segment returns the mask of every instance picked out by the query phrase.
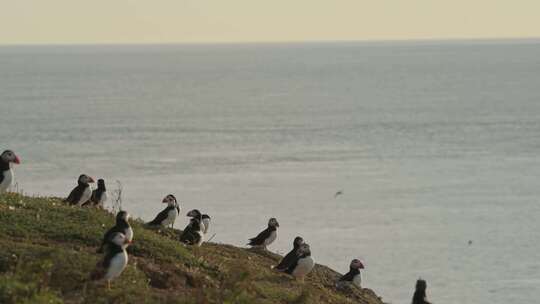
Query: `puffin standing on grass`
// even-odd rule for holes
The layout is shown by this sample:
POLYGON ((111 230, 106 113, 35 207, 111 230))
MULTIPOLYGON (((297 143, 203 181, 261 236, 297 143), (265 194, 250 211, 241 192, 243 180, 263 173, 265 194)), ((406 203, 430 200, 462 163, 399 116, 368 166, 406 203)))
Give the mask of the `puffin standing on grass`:
POLYGON ((202 216, 199 212, 199 216, 191 216, 194 212, 199 210, 193 210, 186 215, 192 217, 189 223, 186 227, 182 233, 180 237, 180 242, 184 243, 188 245, 194 245, 201 246, 204 240, 204 230, 202 222, 202 216))
POLYGON ((361 287, 361 276, 360 269, 364 269, 364 266, 362 262, 358 259, 353 259, 350 264, 350 268, 349 272, 344 275, 339 279, 338 283, 338 287, 344 282, 351 282, 358 287, 361 287))
POLYGON ((105 181, 102 179, 98 179, 97 185, 97 189, 93 190, 92 193, 91 197, 89 201, 83 204, 83 206, 91 206, 100 208, 104 208, 104 205, 107 200, 107 194, 105 185, 105 181))
POLYGON ((5 150, 0 156, 0 193, 4 192, 10 187, 12 183, 14 178, 14 174, 11 167, 11 163, 20 164, 20 160, 18 156, 14 152, 10 150, 5 150))
POLYGON ((299 236, 298 236, 294 239, 293 244, 293 248, 280 262, 276 267, 272 267, 278 271, 282 271, 283 272, 287 270, 297 259, 297 251, 304 242, 303 238, 299 236))
POLYGON ((125 237, 129 245, 132 241, 133 237, 133 231, 128 221, 130 216, 126 211, 119 211, 116 216, 116 224, 105 233, 101 244, 97 251, 98 253, 102 253, 104 248, 107 244, 107 243, 111 238, 113 234, 118 233, 122 233, 125 237))
POLYGON ((146 224, 152 226, 163 226, 167 227, 169 224, 173 228, 176 218, 180 212, 180 208, 174 195, 168 194, 162 201, 162 203, 166 203, 167 207, 163 210, 151 221, 146 224))
POLYGON ((205 234, 207 233, 210 225, 211 219, 209 215, 207 214, 202 214, 198 209, 194 209, 190 211, 185 215, 191 218, 195 218, 199 220, 201 228, 201 231, 205 234))
POLYGON ((72 205, 76 205, 81 206, 85 203, 91 198, 92 194, 92 190, 89 184, 94 182, 93 178, 85 174, 81 174, 78 179, 78 185, 73 189, 69 195, 64 201, 72 205))
POLYGON ((206 235, 208 232, 210 225, 211 219, 209 215, 207 214, 203 214, 202 217, 202 223, 204 226, 203 233, 206 235))
POLYGON ((313 259, 311 256, 310 246, 306 243, 302 243, 297 251, 297 258, 293 264, 285 271, 295 277, 299 281, 303 282, 306 275, 310 273, 313 268, 315 264, 313 259))
POLYGON ((248 245, 254 247, 261 247, 266 250, 267 250, 267 246, 274 242, 277 237, 277 229, 279 226, 279 224, 275 218, 270 218, 268 223, 268 227, 260 233, 255 237, 250 239, 248 245))
POLYGON ((128 255, 126 251, 127 244, 129 243, 125 235, 119 232, 114 232, 107 241, 107 250, 103 260, 99 263, 94 271, 91 275, 91 280, 101 280, 103 279, 107 281, 107 288, 110 289, 110 282, 121 274, 127 265, 128 261, 128 255))

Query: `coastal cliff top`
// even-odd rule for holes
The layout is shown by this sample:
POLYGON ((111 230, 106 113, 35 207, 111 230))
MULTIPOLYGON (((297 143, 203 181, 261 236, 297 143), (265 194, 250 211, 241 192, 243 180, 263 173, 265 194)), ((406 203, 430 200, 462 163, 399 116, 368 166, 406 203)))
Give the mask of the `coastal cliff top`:
POLYGON ((0 194, 0 303, 251 303, 346 303, 383 304, 380 299, 372 290, 349 287, 343 290, 336 290, 335 283, 340 274, 320 264, 307 276, 305 283, 296 282, 292 277, 272 270, 270 265, 276 265, 282 256, 268 252, 213 243, 205 243, 200 247, 186 247, 176 240, 180 231, 168 229, 152 230, 143 227, 142 221, 130 220, 134 233, 134 243, 128 248, 129 264, 123 274, 112 283, 112 290, 107 290, 103 283, 91 282, 88 277, 102 256, 95 253, 105 231, 114 224, 114 215, 104 210, 66 206, 59 198, 30 197, 12 193, 0 194))

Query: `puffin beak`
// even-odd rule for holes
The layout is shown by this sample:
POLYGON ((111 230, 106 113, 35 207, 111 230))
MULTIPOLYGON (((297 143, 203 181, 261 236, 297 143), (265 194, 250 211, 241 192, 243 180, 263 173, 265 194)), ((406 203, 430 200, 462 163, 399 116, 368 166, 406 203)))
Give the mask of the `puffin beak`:
POLYGON ((91 177, 89 177, 89 181, 90 183, 94 183, 96 181, 91 177))
POLYGON ((167 201, 168 200, 164 199, 163 198, 162 203, 167 203, 167 201))
POLYGON ((360 264, 360 267, 358 268, 363 269, 365 268, 363 264, 360 264))
POLYGON ((16 155, 15 154, 15 158, 14 163, 16 164, 20 164, 20 162, 21 162, 19 157, 16 155))
POLYGON ((131 244, 134 242, 126 239, 124 243, 125 244, 131 244))

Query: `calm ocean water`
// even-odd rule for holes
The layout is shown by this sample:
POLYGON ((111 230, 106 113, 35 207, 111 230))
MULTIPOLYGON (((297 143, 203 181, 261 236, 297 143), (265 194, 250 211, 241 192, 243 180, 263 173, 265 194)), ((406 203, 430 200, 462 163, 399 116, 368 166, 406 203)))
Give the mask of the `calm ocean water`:
MULTIPOLYGON (((364 286, 373 289, 391 303, 410 303, 416 278, 427 278, 429 297, 434 303, 536 303, 540 295, 540 220, 540 41, 509 42, 391 43, 195 46, 160 46, 0 47, 0 149, 10 148, 19 153, 24 163, 16 168, 16 178, 21 188, 30 194, 67 196, 80 172, 107 179, 111 190, 119 179, 124 185, 124 207, 133 214, 148 220, 163 207, 160 201, 166 193, 175 193, 185 212, 196 207, 212 215, 215 241, 241 245, 265 227, 268 217, 277 217, 281 224, 278 239, 269 249, 283 253, 289 250, 294 236, 301 235, 310 243, 316 261, 346 272, 350 260, 358 256, 365 261, 364 286), (345 193, 334 199, 337 190, 345 193)), ((188 222, 182 217, 178 227, 188 222)))

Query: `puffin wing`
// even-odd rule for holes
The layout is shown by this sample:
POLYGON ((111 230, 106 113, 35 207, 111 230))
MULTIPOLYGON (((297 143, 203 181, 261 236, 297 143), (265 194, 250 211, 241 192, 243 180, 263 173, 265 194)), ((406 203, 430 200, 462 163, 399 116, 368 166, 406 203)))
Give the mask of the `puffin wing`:
POLYGON ((68 203, 72 204, 76 203, 76 198, 79 194, 80 191, 78 186, 72 190, 68 196, 64 201, 64 202, 68 202, 68 203))
POLYGON ((287 269, 284 270, 284 272, 288 274, 292 274, 297 266, 300 258, 296 255, 295 256, 293 260, 290 264, 287 269))
POLYGON ((250 239, 248 245, 255 246, 261 245, 265 243, 263 242, 270 236, 271 232, 270 228, 267 228, 264 230, 255 237, 250 239))
POLYGON ((0 172, 0 182, 1 184, 4 179, 4 175, 3 172, 0 172))
POLYGON ((169 210, 169 208, 167 208, 165 209, 159 213, 158 214, 152 221, 146 224, 154 226, 161 225, 163 221, 167 219, 169 210))
POLYGON ((354 280, 354 276, 356 276, 351 272, 349 270, 349 272, 342 276, 339 280, 340 281, 348 281, 350 282, 354 280))
POLYGON ((99 202, 98 191, 97 189, 96 189, 92 191, 92 196, 91 194, 90 202, 94 203, 92 204, 97 204, 99 202))
POLYGON ((296 251, 297 250, 293 249, 285 256, 275 268, 275 269, 279 271, 283 271, 287 270, 287 268, 294 263, 297 258, 296 251))
POLYGON ((105 233, 101 244, 99 250, 98 248, 97 253, 102 253, 107 242, 113 234, 114 233, 119 232, 123 232, 123 230, 118 227, 116 225, 111 228, 105 233))
POLYGON ((194 244, 195 242, 196 236, 195 238, 195 233, 192 229, 190 224, 189 223, 183 231, 180 237, 180 241, 187 244, 194 244))
POLYGON ((112 258, 118 253, 117 250, 108 250, 103 259, 97 263, 95 270, 91 273, 91 279, 94 280, 98 280, 102 279, 105 275, 107 270, 111 263, 112 258))

